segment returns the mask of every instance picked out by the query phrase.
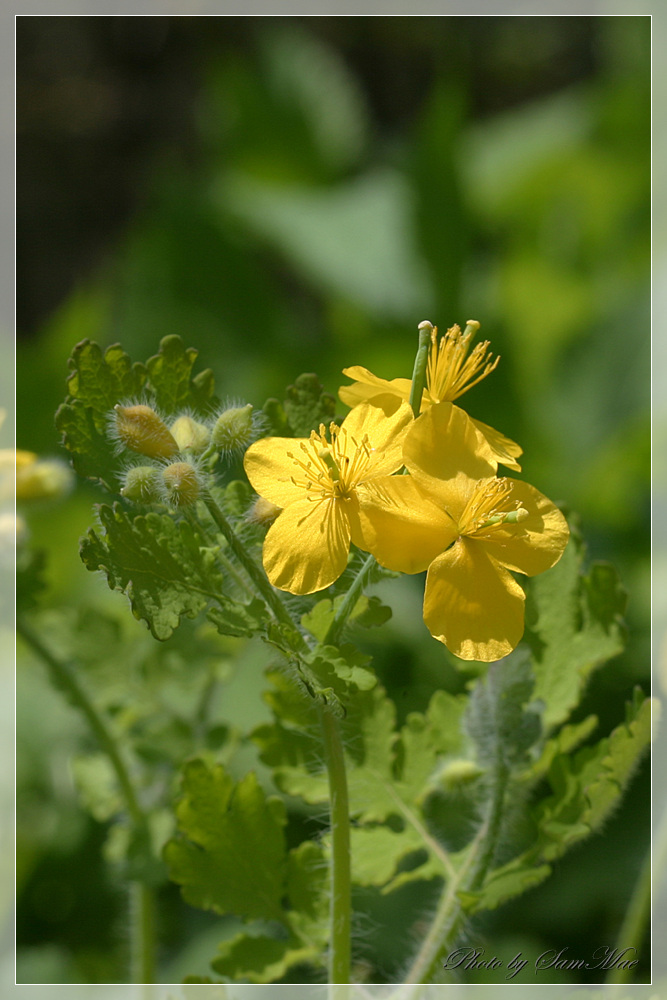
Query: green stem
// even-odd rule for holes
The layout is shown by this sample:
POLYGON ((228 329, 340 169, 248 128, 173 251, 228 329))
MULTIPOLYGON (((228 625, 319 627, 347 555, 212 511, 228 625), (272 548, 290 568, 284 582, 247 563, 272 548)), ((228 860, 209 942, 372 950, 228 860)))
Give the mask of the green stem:
MULTIPOLYGON (((235 581, 241 590, 251 597, 255 597, 255 592, 249 583, 241 574, 234 565, 223 553, 216 544, 218 561, 222 567, 235 581)), ((192 526, 199 531, 203 531, 208 540, 210 537, 205 528, 197 518, 192 508, 185 508, 184 513, 187 519, 192 526)))
POLYGON ((349 806, 345 760, 338 719, 325 707, 321 707, 319 712, 324 744, 329 785, 331 830, 331 884, 329 980, 331 984, 348 984, 350 980, 351 947, 351 876, 349 806))
POLYGON ((280 597, 273 588, 262 570, 248 552, 238 538, 229 522, 222 511, 212 497, 206 496, 203 501, 215 523, 227 541, 233 554, 241 564, 256 588, 278 620, 285 624, 295 625, 293 620, 280 597))
POLYGON ((155 919, 155 901, 153 888, 143 883, 133 882, 130 886, 130 894, 132 925, 131 983, 140 984, 154 984, 156 980, 155 958, 156 944, 155 919))
POLYGON ((323 640, 323 644, 335 644, 358 600, 359 595, 366 583, 369 575, 376 562, 373 556, 369 555, 360 569, 345 596, 323 640))
POLYGON ((419 344, 414 364, 409 402, 415 417, 420 415, 423 392, 426 385, 426 372, 431 342, 431 334, 434 326, 428 321, 423 321, 419 326, 419 344))
POLYGON ((432 982, 441 968, 442 959, 449 951, 464 922, 464 915, 457 893, 462 890, 475 891, 481 887, 493 860, 502 823, 504 801, 510 773, 505 764, 499 762, 495 773, 491 799, 486 820, 474 840, 465 863, 455 879, 450 880, 444 893, 428 934, 405 978, 406 983, 426 984, 432 982))
POLYGON ((126 765, 122 757, 114 736, 70 665, 56 657, 44 644, 39 636, 24 618, 18 617, 17 622, 17 631, 30 647, 35 651, 48 667, 56 686, 66 690, 74 706, 81 710, 102 749, 108 757, 112 765, 124 796, 127 809, 136 827, 148 837, 147 820, 138 800, 126 765))
MULTIPOLYGON (((107 756, 114 770, 124 797, 127 810, 143 844, 149 847, 150 833, 146 816, 138 800, 129 772, 113 734, 71 666, 53 654, 26 620, 20 616, 16 622, 17 632, 46 665, 51 673, 55 686, 66 691, 72 704, 82 712, 103 751, 107 756)), ((130 884, 132 924, 131 949, 131 981, 135 983, 154 983, 155 976, 154 889, 141 883, 134 882, 130 884)))

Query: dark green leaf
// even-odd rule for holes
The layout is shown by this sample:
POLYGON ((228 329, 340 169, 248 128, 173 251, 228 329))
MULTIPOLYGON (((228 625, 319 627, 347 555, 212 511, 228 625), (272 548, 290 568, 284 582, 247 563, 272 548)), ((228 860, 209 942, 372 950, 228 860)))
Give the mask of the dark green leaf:
POLYGON ((322 422, 328 427, 329 423, 335 419, 336 400, 334 396, 324 392, 316 374, 301 374, 286 391, 287 397, 284 403, 284 411, 290 426, 295 437, 308 437, 311 431, 318 429, 322 422))
POLYGON ((74 372, 67 379, 68 393, 72 400, 77 400, 92 410, 96 427, 101 431, 104 427, 108 416, 116 403, 138 397, 145 385, 147 372, 144 366, 131 360, 118 344, 110 345, 103 354, 98 344, 85 339, 75 347, 69 363, 74 372))
POLYGON ((187 521, 174 521, 170 516, 153 513, 130 518, 116 503, 112 508, 102 504, 97 511, 104 534, 101 538, 91 529, 81 543, 81 558, 88 569, 105 571, 110 588, 124 591, 130 600, 135 617, 145 620, 156 639, 167 639, 178 625, 181 616, 195 617, 210 601, 217 601, 222 590, 223 581, 215 560, 215 556, 187 521))
POLYGON ((210 608, 207 616, 221 634, 240 637, 251 637, 259 633, 263 627, 265 618, 266 610, 262 600, 254 599, 246 604, 218 595, 217 600, 220 606, 210 608))
POLYGON ((195 348, 185 348, 181 338, 175 335, 170 335, 161 339, 159 353, 148 359, 146 366, 157 407, 167 415, 173 415, 180 410, 191 409, 199 413, 205 413, 210 410, 214 388, 213 372, 209 369, 199 373, 193 380, 192 370, 198 354, 195 348))

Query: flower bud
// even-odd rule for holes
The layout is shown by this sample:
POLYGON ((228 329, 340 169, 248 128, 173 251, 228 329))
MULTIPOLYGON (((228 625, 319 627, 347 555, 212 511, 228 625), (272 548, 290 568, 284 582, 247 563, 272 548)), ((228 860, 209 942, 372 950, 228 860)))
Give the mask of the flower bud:
POLYGON ((128 470, 124 478, 124 484, 120 492, 122 496, 130 500, 147 504, 157 502, 160 498, 160 472, 155 466, 137 466, 128 470))
POLYGON ((478 778, 484 772, 474 761, 462 759, 456 759, 447 764, 439 776, 441 784, 447 791, 451 791, 469 784, 478 778))
POLYGON ((203 452, 210 442, 211 432, 204 424, 199 423, 185 413, 175 420, 170 429, 172 435, 176 441, 180 451, 188 450, 196 454, 203 452))
POLYGON ((188 506, 195 503, 200 494, 200 486, 196 469, 187 462, 177 462, 166 467, 162 472, 163 486, 169 503, 177 507, 188 506))
POLYGON ((246 517, 247 522, 254 523, 268 528, 276 520, 282 509, 271 502, 260 496, 258 496, 250 508, 246 517))
POLYGON ((73 484, 73 475, 69 467, 59 460, 55 459, 48 459, 42 460, 32 453, 16 451, 16 499, 20 501, 57 498, 62 497, 68 494, 73 484))
POLYGON ((218 418, 211 433, 211 439, 214 445, 221 450, 232 451, 239 449, 243 450, 251 443, 253 435, 253 408, 251 404, 246 404, 245 406, 228 408, 218 418))
POLYGON ((115 428, 119 440, 128 448, 149 458, 162 459, 171 458, 178 450, 177 443, 167 427, 151 407, 143 404, 138 404, 125 407, 118 404, 114 407, 116 415, 115 428))

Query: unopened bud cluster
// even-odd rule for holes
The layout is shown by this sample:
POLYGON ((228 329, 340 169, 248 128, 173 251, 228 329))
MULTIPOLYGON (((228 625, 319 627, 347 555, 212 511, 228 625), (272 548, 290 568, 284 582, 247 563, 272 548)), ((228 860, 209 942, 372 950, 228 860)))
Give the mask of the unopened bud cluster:
POLYGON ((171 459, 180 454, 211 456, 218 452, 244 451, 255 439, 261 427, 261 421, 255 413, 251 404, 228 406, 206 422, 201 422, 188 413, 179 414, 168 427, 164 419, 150 406, 144 403, 133 403, 126 405, 116 404, 110 425, 110 432, 122 449, 128 449, 145 457, 162 461, 171 459))
MULTIPOLYGON (((131 402, 126 405, 116 404, 109 425, 109 432, 122 450, 126 449, 156 463, 134 465, 125 470, 122 481, 121 495, 130 501, 146 504, 162 503, 179 508, 194 504, 204 491, 207 475, 205 470, 211 468, 220 453, 243 452, 256 437, 261 426, 251 404, 227 406, 204 423, 187 412, 179 414, 168 424, 159 413, 144 402, 131 402)), ((257 522, 268 524, 278 516, 276 512, 267 510, 255 513, 257 522)))

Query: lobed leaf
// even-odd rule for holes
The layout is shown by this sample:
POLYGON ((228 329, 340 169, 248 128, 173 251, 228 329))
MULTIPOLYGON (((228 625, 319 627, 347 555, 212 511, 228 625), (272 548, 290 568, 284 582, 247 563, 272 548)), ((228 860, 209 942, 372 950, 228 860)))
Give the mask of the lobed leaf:
POLYGON ((146 367, 156 406, 167 415, 172 415, 181 410, 191 409, 200 413, 205 413, 210 409, 213 402, 214 381, 213 372, 208 368, 193 378, 191 373, 199 351, 193 348, 185 348, 182 339, 176 335, 169 335, 161 340, 158 353, 147 360, 146 367))
POLYGON ((572 527, 571 538, 560 561, 549 572, 532 579, 527 598, 527 625, 526 638, 532 650, 536 682, 534 696, 544 703, 543 723, 547 731, 563 722, 580 700, 587 680, 593 670, 621 652, 624 647, 626 633, 622 618, 626 603, 626 595, 612 566, 600 563, 594 564, 586 576, 581 572, 586 550, 578 532, 572 527))
POLYGON ((236 783, 220 764, 212 767, 200 758, 187 762, 183 770, 183 796, 176 809, 179 837, 168 842, 163 853, 171 879, 181 885, 184 899, 192 905, 222 914, 233 913, 241 917, 286 921, 282 904, 287 876, 287 867, 284 831, 286 817, 284 803, 276 797, 267 798, 252 771, 236 783))
MULTIPOLYGON (((302 616, 301 623, 319 642, 323 641, 345 597, 342 593, 333 599, 325 598, 317 602, 312 609, 302 616)), ((391 608, 383 604, 378 597, 361 595, 348 618, 348 622, 365 627, 380 626, 390 619, 392 614, 391 608)))
POLYGON ((534 845, 521 855, 491 872, 481 890, 474 893, 458 893, 468 913, 494 908, 542 881, 550 874, 553 862, 564 854, 569 847, 598 830, 619 802, 650 740, 651 699, 643 699, 640 691, 636 695, 627 708, 626 720, 595 746, 583 748, 573 755, 567 752, 557 755, 550 768, 549 779, 553 794, 539 803, 532 811, 537 827, 537 839, 534 845))
POLYGON ((171 517, 153 512, 130 518, 117 503, 112 507, 102 505, 97 509, 104 534, 102 538, 91 528, 80 546, 81 559, 89 570, 104 570, 110 588, 127 593, 134 616, 145 621, 156 639, 167 639, 179 624, 181 616, 195 617, 211 600, 225 604, 221 596, 223 581, 215 560, 215 553, 206 547, 195 529, 187 521, 174 521, 171 517))
POLYGON ((295 437, 308 437, 312 430, 318 430, 320 423, 324 423, 328 427, 329 423, 335 419, 336 400, 334 396, 323 391, 323 387, 314 373, 300 375, 286 391, 286 398, 283 404, 284 413, 295 437))

